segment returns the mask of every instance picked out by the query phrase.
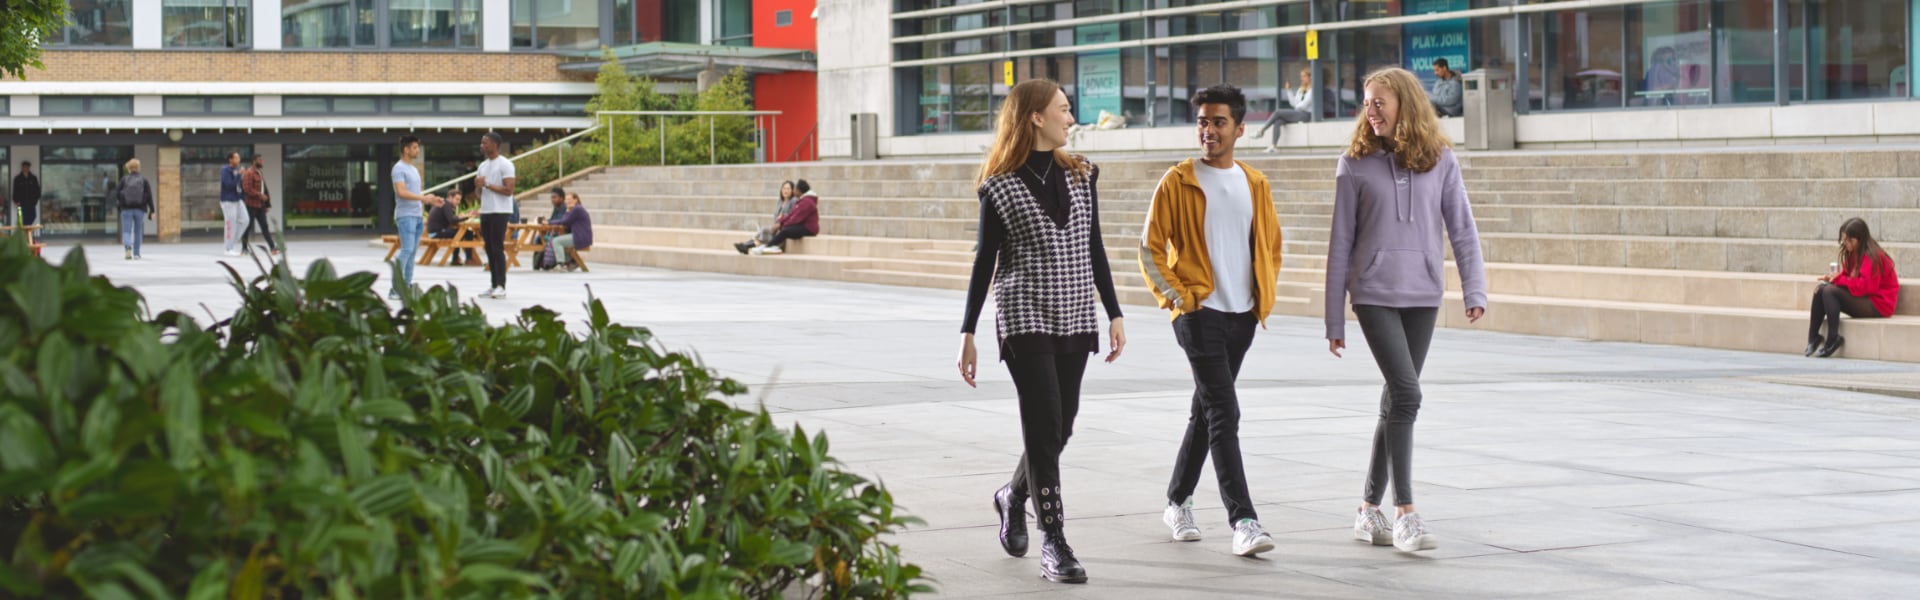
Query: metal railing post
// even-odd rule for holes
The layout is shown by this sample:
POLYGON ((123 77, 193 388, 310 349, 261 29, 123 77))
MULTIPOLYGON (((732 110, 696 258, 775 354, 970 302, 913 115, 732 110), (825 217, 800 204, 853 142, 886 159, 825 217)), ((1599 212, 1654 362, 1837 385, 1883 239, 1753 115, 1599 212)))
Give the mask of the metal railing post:
POLYGON ((666 117, 663 115, 658 118, 660 134, 660 165, 665 166, 667 135, 665 121, 666 117))
POLYGON ((717 164, 716 151, 715 123, 718 117, 713 116, 709 116, 709 141, 710 165, 717 164))
POLYGON ((615 128, 613 127, 614 119, 619 115, 606 115, 607 119, 606 124, 608 128, 608 167, 614 166, 615 162, 614 158, 615 146, 614 142, 615 128))

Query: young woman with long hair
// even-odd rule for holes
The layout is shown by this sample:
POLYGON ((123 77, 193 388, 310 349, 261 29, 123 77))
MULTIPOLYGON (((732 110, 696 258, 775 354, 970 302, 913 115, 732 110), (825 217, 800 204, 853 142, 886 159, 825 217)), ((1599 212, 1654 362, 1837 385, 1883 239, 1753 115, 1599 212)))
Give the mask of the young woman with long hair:
POLYGON ((1461 279, 1466 318, 1474 322, 1486 312, 1486 289, 1476 229, 1459 168, 1429 100, 1412 72, 1390 67, 1370 74, 1364 82, 1364 110, 1336 169, 1336 195, 1326 270, 1325 323, 1330 352, 1338 357, 1345 346, 1345 313, 1349 300, 1385 382, 1366 481, 1354 528, 1356 539, 1409 552, 1433 548, 1436 542, 1415 510, 1411 487, 1412 431, 1422 398, 1419 380, 1444 295, 1444 239, 1450 241, 1461 279), (1379 509, 1390 471, 1397 517, 1391 525, 1379 509))
POLYGON ((974 387, 977 361, 973 335, 990 286, 997 304, 996 337, 1001 360, 1007 365, 1018 395, 1024 451, 1010 482, 993 494, 993 505, 1000 519, 999 541, 1009 556, 1023 556, 1027 553, 1026 502, 1032 499, 1042 532, 1042 575, 1053 582, 1086 582, 1087 575, 1065 540, 1059 459, 1077 414, 1080 387, 1089 355, 1099 351, 1099 317, 1094 300, 1105 307, 1111 346, 1106 362, 1117 360, 1125 344, 1122 316, 1101 237, 1095 188, 1099 171, 1087 158, 1065 152, 1069 128, 1076 122, 1071 105, 1058 83, 1032 79, 1014 86, 1000 109, 995 140, 979 172, 980 238, 966 305, 958 367, 963 381, 974 387))
POLYGON ((1882 318, 1892 316, 1897 305, 1899 282, 1892 259, 1873 238, 1865 221, 1855 216, 1844 222, 1839 229, 1840 257, 1837 269, 1820 278, 1811 306, 1811 321, 1805 356, 1831 357, 1845 342, 1839 333, 1841 312, 1856 318, 1882 318), (1819 333, 1824 321, 1827 333, 1824 338, 1819 333))

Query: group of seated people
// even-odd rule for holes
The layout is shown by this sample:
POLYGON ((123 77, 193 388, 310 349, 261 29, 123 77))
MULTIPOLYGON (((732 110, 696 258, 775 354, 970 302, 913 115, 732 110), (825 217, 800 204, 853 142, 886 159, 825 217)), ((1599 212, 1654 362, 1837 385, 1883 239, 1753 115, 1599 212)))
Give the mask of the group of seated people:
MULTIPOLYGON (((591 219, 578 194, 567 192, 557 185, 548 192, 553 208, 551 216, 537 218, 538 223, 562 227, 561 231, 541 235, 542 251, 551 253, 557 268, 572 271, 575 267, 568 249, 586 250, 592 246, 591 219)), ((429 197, 430 210, 426 222, 425 230, 429 239, 454 239, 459 242, 471 239, 472 233, 467 238, 455 239, 461 232, 459 225, 462 221, 478 218, 478 206, 463 206, 464 191, 456 187, 449 191, 446 197, 429 197)), ((450 265, 480 264, 476 249, 466 248, 464 254, 456 252, 452 257, 450 265)))
POLYGON ((734 244, 735 249, 742 254, 755 255, 784 253, 786 242, 793 239, 816 236, 819 232, 818 199, 805 179, 782 182, 772 225, 759 230, 750 240, 734 244))

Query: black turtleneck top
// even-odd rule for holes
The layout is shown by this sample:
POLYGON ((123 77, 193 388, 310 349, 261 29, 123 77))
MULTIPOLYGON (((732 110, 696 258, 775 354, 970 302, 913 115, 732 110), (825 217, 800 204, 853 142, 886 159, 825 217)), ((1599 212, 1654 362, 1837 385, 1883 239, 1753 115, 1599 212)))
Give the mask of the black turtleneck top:
MULTIPOLYGON (((972 271, 962 332, 974 333, 986 300, 999 253, 1006 241, 1007 227, 983 188, 979 196, 980 203, 979 242, 972 271)), ((1071 199, 1067 178, 1069 170, 1054 163, 1054 154, 1050 151, 1034 151, 1015 173, 1053 221, 1063 227, 1070 221, 1071 199)), ((1122 317, 1100 228, 1097 186, 1099 172, 1097 165, 1089 175, 1091 231, 1089 236, 1094 282, 1109 320, 1122 317)), ((1022 334, 999 341, 1002 361, 1012 356, 1037 353, 1058 354, 1099 352, 1099 338, 1097 334, 1062 336, 1039 334, 1022 334)))

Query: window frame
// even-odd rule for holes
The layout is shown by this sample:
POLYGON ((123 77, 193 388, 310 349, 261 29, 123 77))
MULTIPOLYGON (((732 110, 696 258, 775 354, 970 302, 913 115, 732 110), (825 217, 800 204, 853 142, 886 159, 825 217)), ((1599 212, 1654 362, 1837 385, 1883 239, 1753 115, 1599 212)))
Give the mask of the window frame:
POLYGON ((254 96, 220 95, 188 95, 184 96, 167 96, 162 98, 162 115, 167 116, 251 116, 255 114, 254 101, 254 96), (248 107, 243 111, 223 111, 214 109, 214 101, 219 99, 242 99, 246 101, 248 107), (170 105, 172 101, 199 100, 203 109, 198 111, 176 111, 170 105))
POLYGON ((41 97, 40 115, 45 116, 134 116, 134 100, 132 95, 50 95, 41 97), (82 101, 84 108, 78 111, 49 110, 47 99, 61 100, 70 99, 77 99, 82 101), (122 111, 104 112, 94 109, 95 100, 119 99, 124 99, 126 103, 126 110, 122 111))
MULTIPOLYGON (((189 46, 169 44, 164 34, 161 43, 161 48, 170 51, 198 51, 209 52, 243 50, 253 49, 257 32, 253 30, 251 23, 254 19, 254 0, 221 0, 226 11, 243 11, 242 15, 230 24, 246 34, 245 43, 235 43, 219 46, 189 46)), ((161 11, 162 27, 165 27, 167 4, 175 0, 161 0, 161 11)), ((235 31, 230 28, 225 32, 228 39, 233 39, 235 31)))
MULTIPOLYGON (((384 52, 449 52, 478 50, 484 48, 484 36, 486 21, 485 0, 453 0, 453 11, 457 16, 470 6, 477 19, 472 27, 472 44, 463 44, 457 23, 452 46, 395 46, 392 39, 393 9, 391 0, 364 0, 372 2, 374 17, 372 40, 362 42, 354 31, 357 27, 349 23, 345 37, 347 41, 344 46, 285 46, 283 50, 321 52, 362 52, 373 50, 384 52)), ((281 33, 284 39, 286 29, 286 13, 289 3, 283 1, 279 18, 281 33)), ((349 0, 343 4, 349 12, 348 17, 351 22, 358 0, 349 0)))

